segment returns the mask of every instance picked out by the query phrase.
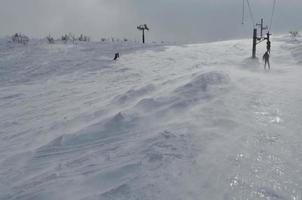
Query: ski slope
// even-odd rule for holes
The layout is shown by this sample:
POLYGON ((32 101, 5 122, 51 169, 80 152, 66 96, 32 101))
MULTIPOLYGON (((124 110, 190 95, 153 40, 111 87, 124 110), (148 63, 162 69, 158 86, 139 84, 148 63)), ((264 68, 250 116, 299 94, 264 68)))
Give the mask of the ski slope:
MULTIPOLYGON (((302 43, 285 36, 273 37, 272 44, 271 72, 263 71, 263 60, 250 60, 251 40, 236 40, 211 43, 173 46, 145 46, 129 43, 100 43, 60 44, 48 45, 45 41, 37 40, 32 41, 26 46, 8 43, 6 38, 0 39, 0 200, 160 200, 232 200, 252 199, 275 200, 302 200, 302 138, 301 134, 302 126, 302 43), (116 50, 121 53, 121 58, 116 62, 111 61, 116 50)), ((258 58, 262 57, 265 47, 259 45, 258 58)))

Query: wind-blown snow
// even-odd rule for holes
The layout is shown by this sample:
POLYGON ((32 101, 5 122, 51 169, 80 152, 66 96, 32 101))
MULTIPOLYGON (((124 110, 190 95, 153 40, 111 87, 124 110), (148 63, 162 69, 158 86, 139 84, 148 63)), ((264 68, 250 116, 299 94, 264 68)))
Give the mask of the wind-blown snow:
MULTIPOLYGON (((183 200, 210 199, 302 199, 302 158, 301 147, 302 91, 301 85, 302 44, 299 37, 296 41, 284 35, 273 39, 272 54, 272 71, 264 72, 262 60, 250 60, 250 40, 240 40, 179 46, 146 46, 128 43, 101 43, 59 44, 49 45, 42 41, 34 41, 26 46, 8 43, 6 39, 0 39, 0 199, 17 200, 50 200, 61 199, 84 200, 147 200, 156 199, 160 200, 175 199, 183 200), (121 52, 121 58, 117 62, 111 61, 116 50, 121 52)), ((265 47, 260 46, 258 50, 260 59, 265 47)))

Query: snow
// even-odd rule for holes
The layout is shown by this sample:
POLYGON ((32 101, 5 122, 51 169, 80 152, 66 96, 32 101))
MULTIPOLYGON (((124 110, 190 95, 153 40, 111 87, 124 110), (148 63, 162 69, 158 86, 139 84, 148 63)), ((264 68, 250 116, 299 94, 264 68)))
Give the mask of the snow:
MULTIPOLYGON (((50 45, 41 40, 33 40, 27 45, 8 43, 6 37, 0 40, 0 199, 49 200, 61 199, 84 200, 119 200, 214 199, 302 199, 302 177, 301 129, 302 97, 301 79, 302 47, 301 38, 293 39, 287 36, 274 36, 272 43, 271 72, 264 71, 262 60, 250 59, 251 40, 236 40, 210 43, 172 46, 148 45, 144 46, 129 42, 124 43, 96 42, 73 44, 56 44, 50 45), (116 62, 111 60, 118 50, 122 57, 116 62)), ((263 45, 258 50, 260 59, 265 49, 263 45)))

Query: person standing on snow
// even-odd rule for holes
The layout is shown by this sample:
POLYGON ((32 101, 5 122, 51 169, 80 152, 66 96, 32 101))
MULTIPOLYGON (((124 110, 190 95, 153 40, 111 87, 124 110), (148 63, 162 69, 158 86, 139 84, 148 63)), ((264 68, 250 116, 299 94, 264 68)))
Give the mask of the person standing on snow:
POLYGON ((270 56, 267 50, 266 52, 263 56, 263 59, 265 63, 264 68, 266 71, 266 65, 268 65, 268 69, 270 70, 270 61, 269 60, 270 56))

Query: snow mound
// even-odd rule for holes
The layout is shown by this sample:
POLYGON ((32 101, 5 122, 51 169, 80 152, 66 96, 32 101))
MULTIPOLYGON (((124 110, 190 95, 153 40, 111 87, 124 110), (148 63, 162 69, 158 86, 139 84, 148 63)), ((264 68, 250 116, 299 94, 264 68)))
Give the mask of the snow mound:
POLYGON ((176 111, 181 111, 187 110, 197 104, 201 100, 205 100, 205 101, 218 96, 225 92, 229 85, 231 79, 226 73, 217 71, 212 71, 199 74, 194 76, 188 81, 182 85, 161 96, 143 98, 133 107, 139 111, 145 113, 151 113, 156 112, 160 115, 164 115, 171 112, 176 111))
POLYGON ((155 90, 155 86, 152 84, 148 85, 147 85, 141 88, 136 89, 132 89, 128 90, 125 94, 115 97, 114 101, 117 103, 121 104, 130 103, 128 102, 133 101, 140 97, 149 93, 155 90))
POLYGON ((136 104, 136 106, 135 107, 144 111, 150 111, 154 110, 153 111, 159 108, 163 105, 163 102, 156 100, 153 98, 145 98, 141 100, 136 104))
POLYGON ((204 73, 196 77, 188 83, 176 89, 175 91, 181 95, 195 95, 196 93, 205 92, 212 86, 224 85, 229 83, 230 82, 230 78, 226 73, 222 72, 219 72, 214 71, 210 72, 204 73))
POLYGON ((87 127, 76 133, 72 134, 64 135, 60 136, 52 141, 48 144, 38 149, 37 153, 36 153, 35 157, 46 157, 55 155, 57 156, 61 154, 72 153, 78 151, 82 151, 86 149, 90 149, 96 146, 101 146, 109 142, 113 142, 121 138, 126 136, 122 136, 127 133, 130 128, 135 125, 135 119, 125 117, 122 113, 118 113, 110 119, 102 121, 98 123, 91 126, 87 127))

